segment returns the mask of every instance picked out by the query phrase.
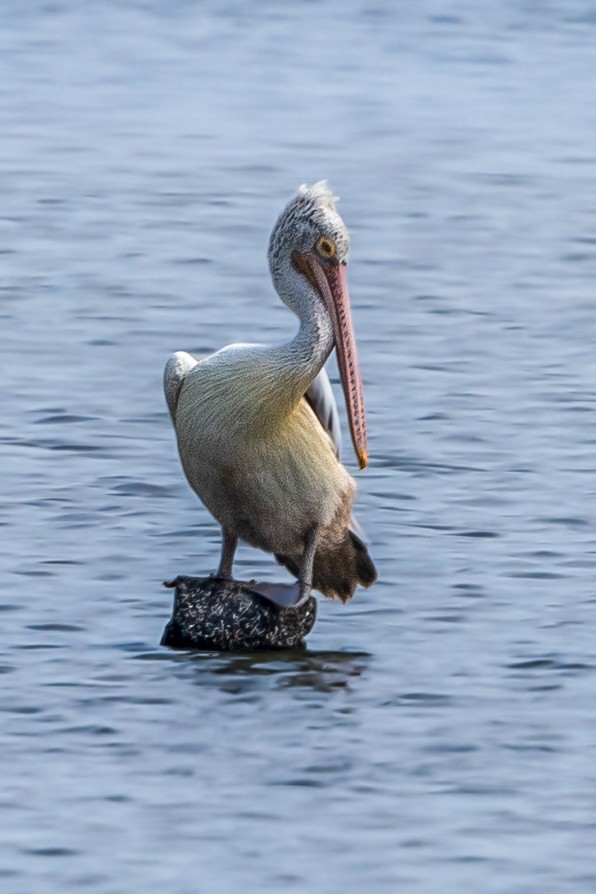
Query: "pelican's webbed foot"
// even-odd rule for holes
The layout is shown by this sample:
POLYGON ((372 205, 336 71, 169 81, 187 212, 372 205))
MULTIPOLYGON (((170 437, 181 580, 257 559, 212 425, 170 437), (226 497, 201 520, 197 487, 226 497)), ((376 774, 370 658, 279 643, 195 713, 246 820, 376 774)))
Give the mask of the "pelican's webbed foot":
POLYGON ((301 589, 299 582, 291 583, 280 583, 258 582, 250 583, 250 589, 262 596, 275 605, 280 608, 296 607, 302 604, 308 596, 302 598, 301 589))
POLYGON ((313 570, 317 541, 317 526, 313 526, 305 539, 305 549, 300 564, 298 579, 296 583, 284 584, 256 583, 254 589, 275 604, 283 608, 290 607, 297 607, 302 605, 311 597, 313 570))

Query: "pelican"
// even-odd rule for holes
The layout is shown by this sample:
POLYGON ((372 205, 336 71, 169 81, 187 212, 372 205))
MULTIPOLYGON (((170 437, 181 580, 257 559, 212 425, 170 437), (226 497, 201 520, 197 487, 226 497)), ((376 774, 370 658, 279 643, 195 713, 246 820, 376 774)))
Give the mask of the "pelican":
POLYGON ((376 580, 376 570, 351 514, 356 484, 339 460, 340 433, 338 411, 324 364, 335 346, 354 449, 361 469, 367 465, 367 439, 363 388, 357 357, 346 278, 349 237, 326 181, 301 186, 282 212, 271 234, 268 255, 271 276, 278 295, 298 317, 300 325, 296 336, 282 345, 232 344, 201 360, 185 352, 175 352, 166 363, 164 391, 177 438, 180 459, 189 484, 222 528, 222 552, 216 576, 231 581, 238 538, 273 555, 297 577, 296 585, 259 584, 260 593, 281 604, 303 604, 313 589, 346 603, 358 585, 368 587, 376 580))

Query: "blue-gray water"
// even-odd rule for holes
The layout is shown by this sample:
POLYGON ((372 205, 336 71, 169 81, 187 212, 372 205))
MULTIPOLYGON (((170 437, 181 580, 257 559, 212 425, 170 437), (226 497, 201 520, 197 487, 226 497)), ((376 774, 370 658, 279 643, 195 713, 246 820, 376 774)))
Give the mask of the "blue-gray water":
MULTIPOLYGON (((64 893, 225 894, 232 891, 409 894, 582 894, 596 889, 596 313, 596 102, 596 8, 589 2, 419 3, 85 3, 0 3, 1 573, 1 889, 8 894, 64 893), (353 236, 349 276, 369 411, 371 467, 359 476, 358 511, 380 571, 379 583, 346 606, 325 602, 305 655, 233 657, 171 653, 157 645, 172 602, 160 582, 179 573, 207 573, 217 563, 218 532, 183 480, 161 392, 162 367, 172 349, 211 350, 236 340, 274 341, 290 336, 296 323, 272 292, 264 259, 268 234, 279 210, 300 181, 329 177, 353 236)), ((244 548, 240 574, 284 578, 269 556, 244 548)))

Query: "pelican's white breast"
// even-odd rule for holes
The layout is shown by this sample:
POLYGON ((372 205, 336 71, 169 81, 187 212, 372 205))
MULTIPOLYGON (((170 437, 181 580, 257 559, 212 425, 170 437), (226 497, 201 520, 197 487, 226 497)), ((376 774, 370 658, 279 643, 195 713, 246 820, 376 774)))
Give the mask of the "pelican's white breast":
POLYGON ((191 485, 216 519, 253 545, 275 552, 294 553, 313 524, 329 529, 339 515, 348 517, 355 488, 354 482, 337 459, 331 440, 304 399, 293 405, 288 402, 284 372, 275 361, 270 348, 258 345, 234 345, 220 351, 197 364, 186 376, 179 397, 176 412, 176 428, 183 467, 191 485))

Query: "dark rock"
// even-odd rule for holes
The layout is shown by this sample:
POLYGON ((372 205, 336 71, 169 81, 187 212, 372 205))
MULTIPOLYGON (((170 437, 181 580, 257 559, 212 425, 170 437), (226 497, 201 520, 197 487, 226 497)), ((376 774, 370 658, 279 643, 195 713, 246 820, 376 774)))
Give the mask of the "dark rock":
POLYGON ((256 584, 224 580, 213 577, 203 578, 180 576, 165 585, 175 589, 172 617, 165 628, 161 644, 174 648, 199 650, 242 651, 290 649, 303 646, 305 638, 312 629, 316 619, 317 601, 312 595, 300 606, 279 606, 252 587, 256 584))

